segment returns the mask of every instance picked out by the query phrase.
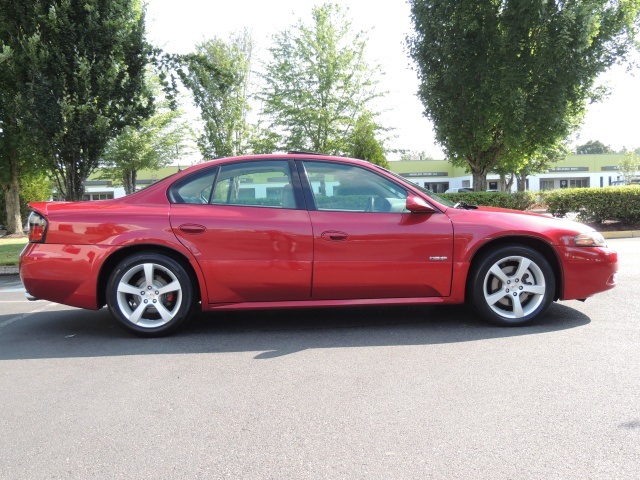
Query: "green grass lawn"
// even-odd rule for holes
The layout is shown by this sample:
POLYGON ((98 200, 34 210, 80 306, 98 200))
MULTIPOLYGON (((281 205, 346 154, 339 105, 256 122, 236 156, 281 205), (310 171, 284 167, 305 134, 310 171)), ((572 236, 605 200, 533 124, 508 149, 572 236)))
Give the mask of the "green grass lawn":
POLYGON ((18 264, 19 255, 27 242, 27 237, 21 238, 0 238, 0 266, 9 266, 18 264))

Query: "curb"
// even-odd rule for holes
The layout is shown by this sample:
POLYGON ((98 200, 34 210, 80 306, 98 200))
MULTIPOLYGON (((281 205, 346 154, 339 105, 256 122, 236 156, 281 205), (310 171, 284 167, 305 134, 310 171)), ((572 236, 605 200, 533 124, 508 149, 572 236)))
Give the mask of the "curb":
POLYGON ((17 275, 19 272, 18 266, 0 266, 0 275, 17 275))
POLYGON ((634 231, 618 231, 600 232, 606 240, 607 239, 631 238, 640 238, 640 233, 639 229, 634 231))

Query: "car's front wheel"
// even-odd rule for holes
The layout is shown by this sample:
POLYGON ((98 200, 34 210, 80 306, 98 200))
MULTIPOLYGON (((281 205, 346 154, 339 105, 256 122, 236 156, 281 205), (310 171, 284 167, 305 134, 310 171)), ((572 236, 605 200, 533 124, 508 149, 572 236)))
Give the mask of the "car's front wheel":
POLYGON ((144 253, 130 256, 121 261, 112 272, 107 287, 107 304, 112 314, 126 330, 139 336, 152 337, 164 336, 173 332, 190 318, 194 301, 192 283, 189 274, 181 264, 170 257, 157 253, 144 253))
POLYGON ((477 312, 485 319, 495 324, 511 326, 525 325, 541 317, 552 303, 555 293, 555 277, 552 269, 545 257, 537 251, 524 246, 498 248, 480 259, 471 272, 468 286, 472 304, 477 312))

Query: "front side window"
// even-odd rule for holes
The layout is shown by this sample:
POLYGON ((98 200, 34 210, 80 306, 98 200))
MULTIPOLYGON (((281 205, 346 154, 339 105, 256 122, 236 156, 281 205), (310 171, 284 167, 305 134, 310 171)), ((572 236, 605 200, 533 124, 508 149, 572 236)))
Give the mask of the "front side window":
POLYGON ((275 161, 265 161, 236 163, 222 166, 215 182, 211 203, 218 205, 234 205, 257 206, 284 208, 297 208, 291 180, 291 174, 288 161, 275 161))
POLYGON ((405 189, 386 178, 368 170, 357 166, 326 162, 304 161, 305 168, 311 187, 317 209, 327 211, 378 212, 405 212, 407 193, 405 189))

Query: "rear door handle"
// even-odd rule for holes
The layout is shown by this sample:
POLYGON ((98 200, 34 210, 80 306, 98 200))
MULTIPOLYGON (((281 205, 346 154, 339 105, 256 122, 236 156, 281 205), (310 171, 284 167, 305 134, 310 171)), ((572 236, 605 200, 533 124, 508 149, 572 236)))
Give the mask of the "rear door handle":
POLYGON ((322 239, 329 241, 346 241, 348 238, 348 234, 344 232, 336 231, 326 231, 321 234, 322 239))
POLYGON ((200 234, 205 232, 206 231, 206 227, 198 224, 183 224, 179 226, 179 230, 184 233, 187 234, 200 234))

